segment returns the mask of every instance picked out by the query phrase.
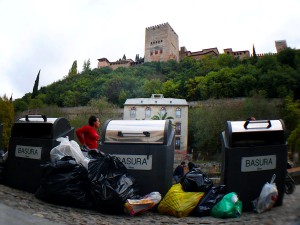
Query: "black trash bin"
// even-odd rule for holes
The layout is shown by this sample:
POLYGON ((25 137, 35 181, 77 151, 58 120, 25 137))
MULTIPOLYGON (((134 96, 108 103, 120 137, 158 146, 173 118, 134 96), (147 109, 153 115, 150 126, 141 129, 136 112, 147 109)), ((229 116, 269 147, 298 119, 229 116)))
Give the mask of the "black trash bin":
POLYGON ((172 179, 174 156, 174 130, 170 120, 109 120, 102 126, 102 138, 100 146, 100 150, 105 153, 117 156, 121 160, 128 170, 128 173, 134 177, 139 187, 140 194, 145 195, 155 191, 159 192, 163 197, 172 185, 172 179))
POLYGON ((278 191, 278 198, 275 206, 281 205, 283 200, 287 163, 287 147, 285 130, 285 126, 283 120, 260 120, 258 121, 227 121, 226 128, 222 133, 222 164, 221 183, 226 185, 226 192, 236 192, 243 204, 243 211, 249 211, 253 210, 253 206, 252 201, 256 198, 258 198, 264 184, 271 181, 273 174, 277 175, 275 181, 278 191))
POLYGON ((50 161, 50 150, 61 143, 55 140, 60 137, 64 137, 68 136, 70 140, 74 139, 74 128, 70 126, 70 124, 66 118, 48 118, 43 115, 28 115, 23 118, 18 119, 12 126, 8 149, 8 156, 5 167, 5 177, 4 182, 9 186, 19 189, 34 193, 37 189, 39 185, 40 179, 42 176, 42 169, 40 165, 50 161))

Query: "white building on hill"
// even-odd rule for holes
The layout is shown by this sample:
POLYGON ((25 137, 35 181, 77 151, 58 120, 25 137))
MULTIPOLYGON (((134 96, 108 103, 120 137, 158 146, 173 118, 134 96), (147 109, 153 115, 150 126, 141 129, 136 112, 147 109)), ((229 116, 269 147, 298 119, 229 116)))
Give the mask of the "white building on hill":
POLYGON ((188 142, 187 144, 188 134, 188 102, 184 99, 166 98, 161 94, 152 94, 151 98, 137 98, 127 99, 124 105, 124 113, 123 120, 150 120, 154 116, 159 116, 160 118, 167 113, 167 117, 173 117, 172 121, 175 126, 175 152, 182 154, 187 154, 188 142))

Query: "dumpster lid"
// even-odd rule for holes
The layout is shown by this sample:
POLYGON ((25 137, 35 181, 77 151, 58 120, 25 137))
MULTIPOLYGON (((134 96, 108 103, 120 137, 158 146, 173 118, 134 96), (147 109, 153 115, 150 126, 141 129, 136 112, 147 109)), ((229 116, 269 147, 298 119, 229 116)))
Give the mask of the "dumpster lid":
POLYGON ((171 120, 111 120, 105 123, 103 128, 105 129, 102 133, 103 136, 101 140, 105 143, 144 143, 157 144, 161 144, 165 143, 167 132, 171 127, 171 120))
POLYGON ((284 121, 280 120, 263 120, 251 121, 227 121, 227 125, 225 131, 225 135, 227 139, 229 146, 235 147, 240 146, 250 146, 271 145, 284 144, 286 141, 284 121))
POLYGON ((19 122, 30 122, 30 123, 34 122, 38 122, 38 123, 42 122, 47 123, 45 122, 50 123, 54 124, 53 123, 59 118, 48 118, 44 115, 27 115, 23 118, 20 118, 16 121, 19 122))
POLYGON ((262 120, 252 121, 246 120, 248 121, 228 121, 228 123, 230 123, 232 133, 243 132, 260 132, 275 131, 279 131, 284 129, 284 128, 281 121, 279 120, 262 120))
POLYGON ((38 138, 55 139, 61 136, 63 136, 67 134, 71 130, 73 130, 68 120, 64 118, 60 117, 61 118, 48 118, 44 115, 27 115, 23 118, 19 118, 14 124, 12 128, 11 135, 11 137, 32 138, 38 138))

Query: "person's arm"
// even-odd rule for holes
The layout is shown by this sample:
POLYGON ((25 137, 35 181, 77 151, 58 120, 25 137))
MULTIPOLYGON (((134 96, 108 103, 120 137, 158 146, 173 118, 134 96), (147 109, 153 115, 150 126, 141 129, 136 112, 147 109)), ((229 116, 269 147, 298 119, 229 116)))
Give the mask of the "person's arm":
POLYGON ((180 176, 183 177, 184 175, 184 167, 181 167, 180 176))
POLYGON ((85 129, 84 127, 80 127, 82 128, 78 128, 76 131, 76 135, 80 143, 84 146, 86 146, 84 135, 85 129))

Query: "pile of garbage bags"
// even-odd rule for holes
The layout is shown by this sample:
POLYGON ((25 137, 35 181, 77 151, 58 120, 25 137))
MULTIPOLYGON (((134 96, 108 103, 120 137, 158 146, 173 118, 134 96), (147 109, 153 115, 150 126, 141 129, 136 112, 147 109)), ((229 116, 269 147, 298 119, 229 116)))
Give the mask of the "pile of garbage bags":
MULTIPOLYGON (((138 215, 154 208, 160 213, 170 215, 177 217, 194 216, 200 217, 207 216, 212 216, 218 218, 236 218, 242 216, 242 203, 235 192, 226 193, 226 185, 221 185, 215 186, 210 178, 197 167, 185 174, 180 183, 172 185, 169 190, 163 198, 159 192, 152 192, 142 197, 139 192, 139 186, 134 177, 129 174, 126 167, 117 157, 97 151, 90 151, 86 154, 83 153, 79 145, 74 141, 61 137, 56 140, 61 143, 50 151, 50 162, 41 165, 43 171, 43 175, 35 195, 39 199, 51 203, 67 206, 91 209, 95 209, 108 214, 116 214, 125 213, 132 216, 138 215)), ((273 177, 270 183, 266 183, 262 189, 260 196, 253 201, 253 206, 256 212, 260 213, 271 209, 275 203, 278 193, 273 177)), ((0 169, 0 182, 1 180, 1 165, 3 165, 3 154, 1 154, 0 169)))
POLYGON ((83 208, 92 208, 92 199, 90 191, 90 183, 88 177, 88 173, 87 169, 83 166, 76 163, 75 159, 70 156, 65 156, 60 159, 54 162, 43 165, 43 176, 40 182, 40 185, 35 194, 36 197, 45 201, 56 204, 68 206, 73 206, 83 208))
POLYGON ((138 186, 133 177, 129 175, 127 169, 117 157, 99 152, 97 153, 93 152, 88 158, 84 156, 78 144, 74 141, 69 141, 68 138, 59 138, 60 144, 51 150, 50 154, 51 162, 42 165, 43 169, 43 175, 38 189, 35 194, 37 198, 51 203, 68 206, 83 208, 93 208, 106 213, 117 214, 123 212, 125 203, 127 199, 139 199, 138 186))
POLYGON ((196 169, 189 172, 181 179, 181 183, 173 185, 163 199, 159 192, 152 192, 144 196, 140 196, 139 191, 139 187, 134 178, 128 173, 127 169, 124 165, 117 157, 99 152, 92 152, 85 156, 79 146, 75 141, 69 141, 68 138, 59 138, 60 144, 51 150, 50 154, 51 162, 42 165, 43 169, 43 176, 38 189, 35 194, 36 197, 42 200, 56 204, 75 207, 86 208, 92 208, 108 214, 116 214, 125 213, 132 216, 140 214, 157 206, 158 213, 172 215, 178 217, 184 217, 189 215, 200 216, 206 216, 211 215, 224 218, 229 217, 240 217, 242 209, 241 203, 238 199, 237 195, 226 197, 224 185, 214 187, 212 182, 207 175, 196 169), (229 200, 231 204, 225 202, 229 200))
POLYGON ((233 218, 240 217, 242 212, 242 203, 238 198, 237 194, 233 192, 226 194, 226 189, 225 185, 213 186, 213 182, 208 177, 205 173, 198 169, 194 169, 183 176, 180 183, 174 184, 162 200, 158 206, 158 211, 163 214, 172 215, 178 217, 184 217, 189 215, 201 217, 204 216, 211 216, 219 218, 233 218))

